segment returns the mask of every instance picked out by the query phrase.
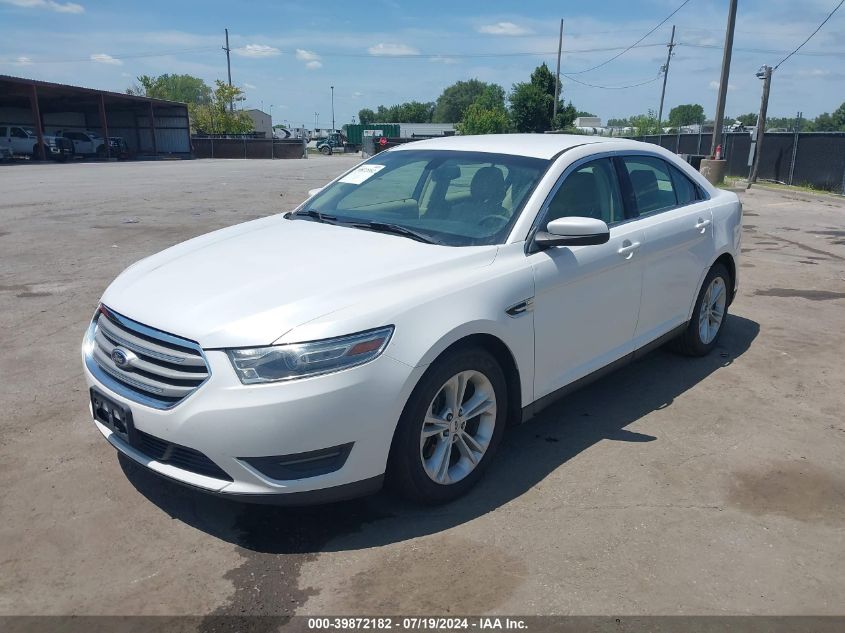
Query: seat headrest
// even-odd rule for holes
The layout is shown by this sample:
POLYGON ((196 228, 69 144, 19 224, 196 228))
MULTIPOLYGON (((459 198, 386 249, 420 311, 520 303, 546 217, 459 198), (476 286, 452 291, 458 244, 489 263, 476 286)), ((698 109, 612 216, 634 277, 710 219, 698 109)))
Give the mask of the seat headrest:
POLYGON ((501 170, 492 166, 480 168, 473 177, 470 187, 471 197, 475 200, 487 203, 500 204, 504 199, 506 192, 504 177, 501 170))

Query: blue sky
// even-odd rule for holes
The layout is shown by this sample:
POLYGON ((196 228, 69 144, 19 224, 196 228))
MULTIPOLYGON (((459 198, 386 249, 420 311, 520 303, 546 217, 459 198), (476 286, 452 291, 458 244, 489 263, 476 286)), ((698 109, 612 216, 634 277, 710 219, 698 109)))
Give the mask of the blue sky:
MULTIPOLYGON (((335 85, 336 124, 346 123, 361 108, 412 100, 433 100, 452 82, 473 77, 509 86, 526 79, 534 67, 545 60, 553 70, 560 18, 565 20, 563 72, 578 72, 596 65, 637 40, 681 4, 683 0, 604 1, 600 3, 524 0, 520 2, 372 0, 366 4, 342 2, 198 1, 0 0, 0 73, 122 91, 140 74, 189 73, 209 81, 226 78, 223 29, 229 27, 233 82, 245 89, 247 107, 272 108, 274 122, 313 126, 316 111, 322 128, 331 123, 330 85, 335 85)), ((692 0, 637 48, 599 69, 572 77, 595 85, 620 86, 655 79, 664 60, 672 23, 677 25, 677 46, 667 85, 666 110, 679 103, 700 102, 711 117, 714 110, 728 0, 692 0)), ((774 64, 800 43, 835 5, 835 0, 740 0, 727 110, 729 115, 758 110, 761 83, 753 75, 763 63, 774 64)), ((808 117, 837 108, 845 99, 845 10, 838 12, 808 45, 775 73, 769 115, 793 115, 799 109, 808 117)), ((618 91, 585 86, 563 77, 563 98, 606 119, 658 109, 661 82, 618 91)))

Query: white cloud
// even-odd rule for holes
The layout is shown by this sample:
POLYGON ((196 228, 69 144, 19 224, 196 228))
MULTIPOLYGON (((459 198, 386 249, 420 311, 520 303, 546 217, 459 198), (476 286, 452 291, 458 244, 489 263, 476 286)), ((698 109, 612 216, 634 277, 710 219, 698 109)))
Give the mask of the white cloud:
POLYGON ((256 86, 250 83, 244 83, 243 86, 246 89, 256 89, 256 86))
POLYGON ((303 61, 318 61, 321 59, 319 55, 314 52, 303 49, 296 49, 296 59, 303 61))
POLYGON ((516 36, 525 35, 533 33, 531 29, 516 24, 512 22, 503 21, 478 27, 478 32, 486 34, 508 36, 516 36))
POLYGON ((244 57, 261 58, 270 57, 279 55, 281 51, 277 48, 268 45, 260 44, 249 44, 232 50, 237 55, 244 57))
POLYGON ((315 52, 304 49, 296 49, 296 53, 295 55, 297 60, 305 62, 305 67, 312 70, 321 68, 323 65, 321 61, 321 57, 315 52))
POLYGON ((31 58, 24 56, 19 56, 14 60, 13 64, 17 66, 26 66, 32 64, 31 58))
MULTIPOLYGON (((709 82, 709 88, 712 90, 718 90, 720 86, 720 82, 716 80, 713 80, 709 82)), ((735 85, 731 83, 728 83, 728 91, 733 90, 735 89, 735 85)))
POLYGON ((95 62, 113 65, 121 65, 124 63, 122 61, 104 53, 90 55, 90 59, 95 62))
POLYGON ((404 44, 390 43, 380 43, 367 49, 371 55, 378 56, 403 56, 419 54, 419 50, 410 46, 404 44))
POLYGON ((458 60, 452 57, 437 55, 430 59, 431 62, 447 64, 457 64, 458 60))
POLYGON ((363 93, 359 91, 356 91, 352 93, 352 96, 355 98, 359 98, 363 96, 363 93))
POLYGON ((46 9, 61 13, 66 13, 79 14, 85 11, 83 6, 79 4, 71 2, 57 2, 53 0, 0 0, 0 2, 23 8, 27 8, 46 9))

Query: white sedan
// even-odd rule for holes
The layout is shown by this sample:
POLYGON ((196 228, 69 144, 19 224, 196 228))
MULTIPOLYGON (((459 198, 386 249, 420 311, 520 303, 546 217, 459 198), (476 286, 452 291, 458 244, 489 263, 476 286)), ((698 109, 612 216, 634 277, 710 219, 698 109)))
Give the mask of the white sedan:
POLYGON ((376 491, 385 481, 410 497, 430 504, 455 499, 474 485, 491 463, 507 422, 523 422, 565 391, 666 341, 690 355, 706 355, 716 345, 736 290, 742 209, 736 195, 713 187, 670 151, 633 141, 562 135, 493 135, 439 138, 409 144, 378 154, 316 192, 294 212, 263 218, 193 239, 133 264, 108 287, 85 336, 83 358, 96 428, 122 453, 162 475, 203 490, 247 500, 298 503, 329 501, 376 491))

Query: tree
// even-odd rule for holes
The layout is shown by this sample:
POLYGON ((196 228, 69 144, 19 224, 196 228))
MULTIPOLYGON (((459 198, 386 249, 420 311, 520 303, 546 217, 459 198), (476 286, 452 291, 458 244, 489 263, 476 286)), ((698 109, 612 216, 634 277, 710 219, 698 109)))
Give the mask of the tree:
POLYGON ((577 111, 576 114, 576 118, 581 117, 596 117, 596 115, 592 113, 585 111, 577 111))
POLYGON ((230 104, 242 97, 242 90, 235 86, 230 86, 224 82, 216 80, 216 86, 209 104, 189 104, 189 112, 192 125, 197 131, 213 134, 243 134, 253 130, 253 122, 244 111, 230 111, 230 104))
POLYGON ((212 97, 212 89, 201 79, 187 74, 179 75, 164 74, 154 77, 143 75, 137 77, 137 83, 126 90, 127 94, 132 94, 198 105, 211 103, 212 97))
POLYGON ((631 126, 630 118, 612 118, 607 121, 607 125, 610 127, 627 127, 631 126))
POLYGON ((426 102, 410 101, 394 106, 390 108, 392 117, 389 122, 406 123, 428 123, 432 121, 435 104, 432 102, 426 102))
MULTIPOLYGON (((578 115, 578 112, 571 102, 564 106, 563 107, 562 101, 558 106, 558 111, 552 122, 553 124, 553 129, 558 130, 566 129, 572 127, 578 115)), ((590 115, 580 115, 583 116, 592 116, 590 115)))
POLYGON ((651 109, 645 114, 636 115, 629 117, 630 126, 634 128, 634 135, 641 136, 658 133, 659 129, 656 113, 651 109))
MULTIPOLYGON (((743 126, 748 127, 752 127, 756 125, 758 115, 755 113, 746 113, 735 117, 734 121, 739 121, 743 126)), ((731 119, 727 116, 725 119, 727 121, 731 119)))
POLYGON ((387 107, 381 104, 376 111, 369 109, 363 109, 359 111, 359 120, 362 124, 383 123, 426 123, 431 122, 435 104, 430 102, 411 101, 387 107))
POLYGON ((812 123, 812 130, 820 132, 829 131, 837 131, 837 126, 833 116, 829 113, 822 113, 816 117, 812 123))
POLYGON ((482 108, 490 110, 500 110, 505 111, 505 92, 503 88, 496 84, 488 84, 484 90, 473 103, 478 105, 482 108))
POLYGON ((436 101, 433 117, 433 122, 446 123, 452 123, 461 121, 466 110, 473 103, 486 91, 489 86, 495 86, 501 90, 496 84, 491 84, 475 79, 464 81, 459 81, 445 89, 436 101))
POLYGON ((485 108, 480 99, 467 108, 462 119, 456 126, 457 130, 462 134, 466 135, 481 134, 497 134, 504 133, 508 131, 509 122, 507 113, 503 107, 499 108, 485 108))
POLYGON ((668 122, 671 127, 678 128, 682 126, 697 124, 703 124, 706 118, 704 112, 703 106, 696 104, 683 104, 675 107, 670 110, 669 115, 668 122))
POLYGON ((838 128, 838 130, 845 131, 845 101, 833 112, 832 116, 838 128))
POLYGON ((553 97, 549 96, 542 88, 530 82, 523 82, 514 84, 510 97, 510 111, 513 127, 518 132, 528 132, 541 133, 551 129, 551 109, 553 97))
POLYGON ((555 85, 555 78, 544 62, 543 63, 532 72, 530 81, 514 84, 510 97, 511 111, 511 118, 514 129, 520 132, 543 132, 553 129, 563 129, 571 126, 578 111, 571 104, 564 106, 562 101, 558 102, 558 115, 553 121, 555 85))

